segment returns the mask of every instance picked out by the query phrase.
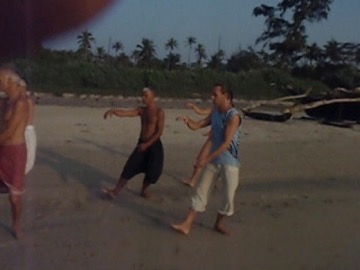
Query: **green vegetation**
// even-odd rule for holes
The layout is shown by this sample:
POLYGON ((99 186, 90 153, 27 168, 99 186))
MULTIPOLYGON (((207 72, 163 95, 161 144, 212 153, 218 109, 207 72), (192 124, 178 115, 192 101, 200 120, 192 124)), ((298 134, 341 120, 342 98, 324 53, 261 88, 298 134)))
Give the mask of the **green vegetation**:
POLYGON ((265 68, 235 73, 226 71, 221 72, 209 69, 202 69, 154 70, 132 67, 125 67, 120 64, 99 64, 92 62, 75 61, 67 63, 51 61, 37 60, 30 61, 26 60, 17 60, 16 64, 28 80, 32 90, 60 95, 61 93, 90 94, 132 96, 139 95, 141 90, 145 86, 153 86, 162 97, 195 97, 208 98, 210 89, 215 82, 224 83, 233 89, 237 98, 249 98, 254 99, 276 97, 281 95, 302 92, 309 87, 317 90, 324 91, 328 89, 325 85, 314 80, 296 78, 287 72, 272 68, 265 68))
POLYGON ((61 95, 67 91, 77 95, 86 94, 137 96, 144 86, 153 86, 162 97, 195 97, 208 98, 211 87, 214 83, 226 83, 234 92, 236 98, 252 99, 271 98, 286 95, 302 93, 309 88, 321 92, 337 87, 352 89, 360 86, 360 44, 348 43, 340 43, 334 40, 328 41, 322 48, 315 43, 307 44, 306 26, 326 19, 330 11, 331 0, 316 0, 312 1, 294 0, 282 0, 275 6, 261 5, 253 9, 253 15, 265 17, 265 30, 256 42, 265 45, 260 52, 252 48, 240 49, 226 58, 226 54, 220 47, 211 55, 206 52, 206 46, 190 35, 181 43, 171 37, 163 45, 168 53, 164 59, 157 58, 154 42, 148 38, 143 38, 130 55, 126 55, 122 41, 116 41, 110 46, 113 51, 107 51, 102 47, 94 48, 95 38, 90 32, 84 31, 77 37, 78 51, 59 51, 42 49, 30 59, 18 59, 13 62, 27 80, 32 90, 61 95), (187 52, 183 60, 178 51, 179 44, 183 44, 187 52))

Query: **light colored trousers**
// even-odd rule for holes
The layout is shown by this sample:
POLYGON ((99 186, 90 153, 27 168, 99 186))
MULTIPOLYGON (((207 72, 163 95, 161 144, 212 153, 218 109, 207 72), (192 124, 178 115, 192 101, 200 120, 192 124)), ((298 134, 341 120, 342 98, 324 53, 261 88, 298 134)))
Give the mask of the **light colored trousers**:
POLYGON ((223 199, 221 208, 219 209, 219 213, 223 215, 230 216, 234 213, 234 198, 236 190, 238 186, 239 180, 239 166, 235 166, 214 164, 208 164, 205 168, 203 172, 196 190, 191 202, 193 202, 191 206, 193 210, 197 212, 201 212, 205 211, 213 186, 213 181, 220 177, 223 182, 223 199))
POLYGON ((27 150, 27 160, 25 170, 25 174, 26 174, 33 168, 35 161, 36 151, 37 143, 37 139, 35 130, 34 126, 30 125, 29 124, 26 128, 25 133, 25 138, 27 150))

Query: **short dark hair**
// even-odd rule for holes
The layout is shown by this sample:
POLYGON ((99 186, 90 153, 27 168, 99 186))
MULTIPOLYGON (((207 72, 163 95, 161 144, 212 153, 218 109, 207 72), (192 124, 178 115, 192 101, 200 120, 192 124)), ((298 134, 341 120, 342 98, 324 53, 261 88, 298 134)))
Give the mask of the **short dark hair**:
POLYGON ((147 86, 142 90, 145 91, 150 91, 155 98, 157 96, 156 92, 153 87, 147 86))
POLYGON ((220 88, 222 93, 227 95, 231 103, 233 103, 233 101, 234 95, 232 90, 231 90, 225 85, 221 83, 217 83, 212 87, 218 87, 220 88))

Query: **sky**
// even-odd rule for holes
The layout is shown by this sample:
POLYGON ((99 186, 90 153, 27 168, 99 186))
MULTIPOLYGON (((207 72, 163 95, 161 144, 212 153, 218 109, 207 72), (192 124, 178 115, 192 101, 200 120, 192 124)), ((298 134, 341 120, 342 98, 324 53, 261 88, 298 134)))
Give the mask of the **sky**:
MULTIPOLYGON (((76 50, 78 46, 76 37, 83 31, 87 30, 92 33, 96 40, 94 47, 104 47, 107 51, 116 41, 120 41, 124 44, 125 53, 130 54, 141 42, 142 38, 148 38, 154 41, 157 57, 161 59, 166 56, 165 44, 169 38, 177 39, 179 53, 186 59, 189 50, 185 45, 187 37, 194 36, 198 43, 204 44, 208 57, 217 51, 219 47, 224 50, 227 58, 240 49, 245 49, 249 46, 255 46, 255 41, 261 34, 265 28, 264 17, 253 17, 252 12, 255 7, 264 4, 275 6, 281 0, 137 0, 119 0, 114 4, 90 21, 69 32, 52 38, 43 44, 47 48, 62 50, 76 50)), ((332 4, 328 19, 315 24, 307 25, 308 43, 315 42, 322 46, 329 40, 334 39, 339 42, 349 42, 360 43, 360 0, 335 0, 332 4)), ((254 47, 261 50, 261 45, 254 47)))

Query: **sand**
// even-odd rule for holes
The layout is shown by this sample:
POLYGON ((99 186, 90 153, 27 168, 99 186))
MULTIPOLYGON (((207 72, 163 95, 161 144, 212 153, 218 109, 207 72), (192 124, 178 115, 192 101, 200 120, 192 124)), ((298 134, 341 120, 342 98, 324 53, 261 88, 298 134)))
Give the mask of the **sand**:
POLYGON ((132 179, 119 198, 111 201, 103 198, 100 193, 101 186, 113 186, 137 140, 140 126, 139 120, 130 118, 103 120, 104 108, 59 105, 38 105, 36 115, 36 126, 38 137, 37 161, 34 168, 27 177, 24 216, 23 223, 25 238, 19 241, 12 238, 8 228, 11 222, 7 195, 0 196, 0 269, 165 269, 246 269, 303 270, 360 269, 360 185, 359 156, 360 128, 346 129, 322 125, 316 122, 295 118, 285 123, 271 123, 244 118, 241 146, 242 167, 240 177, 241 183, 236 195, 236 213, 228 221, 232 236, 224 236, 214 232, 212 228, 221 198, 221 182, 217 183, 206 212, 199 216, 190 234, 185 236, 173 231, 169 224, 181 221, 188 211, 193 190, 181 184, 181 180, 190 175, 193 162, 205 138, 200 131, 194 132, 189 130, 180 122, 175 121, 176 116, 184 114, 197 117, 193 112, 174 106, 166 108, 166 127, 162 138, 166 158, 164 172, 158 183, 150 188, 155 198, 149 201, 139 197, 142 175, 132 179))

